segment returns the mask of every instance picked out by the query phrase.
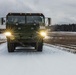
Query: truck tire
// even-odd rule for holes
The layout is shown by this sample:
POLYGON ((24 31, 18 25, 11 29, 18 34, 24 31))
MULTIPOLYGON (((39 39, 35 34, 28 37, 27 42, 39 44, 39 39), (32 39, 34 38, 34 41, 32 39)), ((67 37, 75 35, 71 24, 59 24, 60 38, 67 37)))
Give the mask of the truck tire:
POLYGON ((43 46, 43 42, 39 42, 41 43, 38 43, 37 50, 38 52, 42 52, 43 46))
POLYGON ((14 44, 14 43, 7 42, 9 43, 7 43, 8 51, 9 52, 14 52, 15 47, 14 44))

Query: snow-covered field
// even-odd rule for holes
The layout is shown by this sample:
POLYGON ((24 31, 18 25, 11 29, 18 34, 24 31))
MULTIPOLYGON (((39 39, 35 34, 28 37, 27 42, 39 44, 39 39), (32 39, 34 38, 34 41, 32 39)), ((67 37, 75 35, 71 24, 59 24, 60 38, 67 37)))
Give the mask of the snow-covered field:
POLYGON ((0 34, 0 39, 6 39, 6 36, 4 34, 0 34))
POLYGON ((28 52, 24 50, 17 51, 13 53, 8 53, 7 50, 7 44, 5 43, 3 44, 1 44, 0 47, 0 75, 76 75, 76 55, 71 53, 66 52, 58 49, 52 46, 52 47, 44 45, 43 50, 43 52, 33 52, 35 51, 31 52, 28 52))
POLYGON ((0 29, 6 29, 6 25, 0 25, 0 29))
POLYGON ((48 32, 48 35, 52 37, 54 37, 57 36, 55 37, 60 36, 74 36, 72 37, 76 36, 76 32, 63 31, 57 31, 55 32, 48 32))

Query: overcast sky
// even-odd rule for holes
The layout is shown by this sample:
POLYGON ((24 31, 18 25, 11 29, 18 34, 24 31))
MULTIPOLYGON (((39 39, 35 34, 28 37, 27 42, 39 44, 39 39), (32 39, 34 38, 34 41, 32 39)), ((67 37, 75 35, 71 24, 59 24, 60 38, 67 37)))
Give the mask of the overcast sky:
POLYGON ((71 23, 76 23, 76 0, 0 0, 0 16, 4 16, 9 12, 38 12, 42 13, 47 17, 51 17, 52 19, 52 24, 56 24, 71 23))

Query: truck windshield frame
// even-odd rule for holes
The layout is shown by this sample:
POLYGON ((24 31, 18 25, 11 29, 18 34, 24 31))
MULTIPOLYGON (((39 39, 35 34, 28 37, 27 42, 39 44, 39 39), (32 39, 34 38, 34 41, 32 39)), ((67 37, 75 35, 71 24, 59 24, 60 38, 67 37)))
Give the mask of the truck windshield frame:
POLYGON ((40 15, 8 15, 7 17, 7 21, 5 21, 9 24, 17 24, 15 23, 22 24, 26 24, 37 23, 37 24, 41 23, 45 23, 45 19, 44 16, 40 15))

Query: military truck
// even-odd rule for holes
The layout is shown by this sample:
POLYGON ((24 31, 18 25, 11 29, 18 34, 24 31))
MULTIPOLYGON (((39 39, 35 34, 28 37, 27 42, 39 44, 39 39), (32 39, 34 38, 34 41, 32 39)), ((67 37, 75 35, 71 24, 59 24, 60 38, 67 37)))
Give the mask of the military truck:
MULTIPOLYGON (((31 46, 35 47, 36 50, 41 52, 43 47, 43 39, 46 35, 45 19, 45 16, 41 13, 8 13, 6 16, 6 29, 4 34, 5 34, 7 38, 7 42, 8 52, 14 52, 14 51, 17 46, 21 46, 26 47, 27 46, 31 46)), ((1 18, 1 24, 3 24, 4 20, 5 19, 1 18)), ((48 18, 48 26, 50 23, 50 18, 48 18)))

